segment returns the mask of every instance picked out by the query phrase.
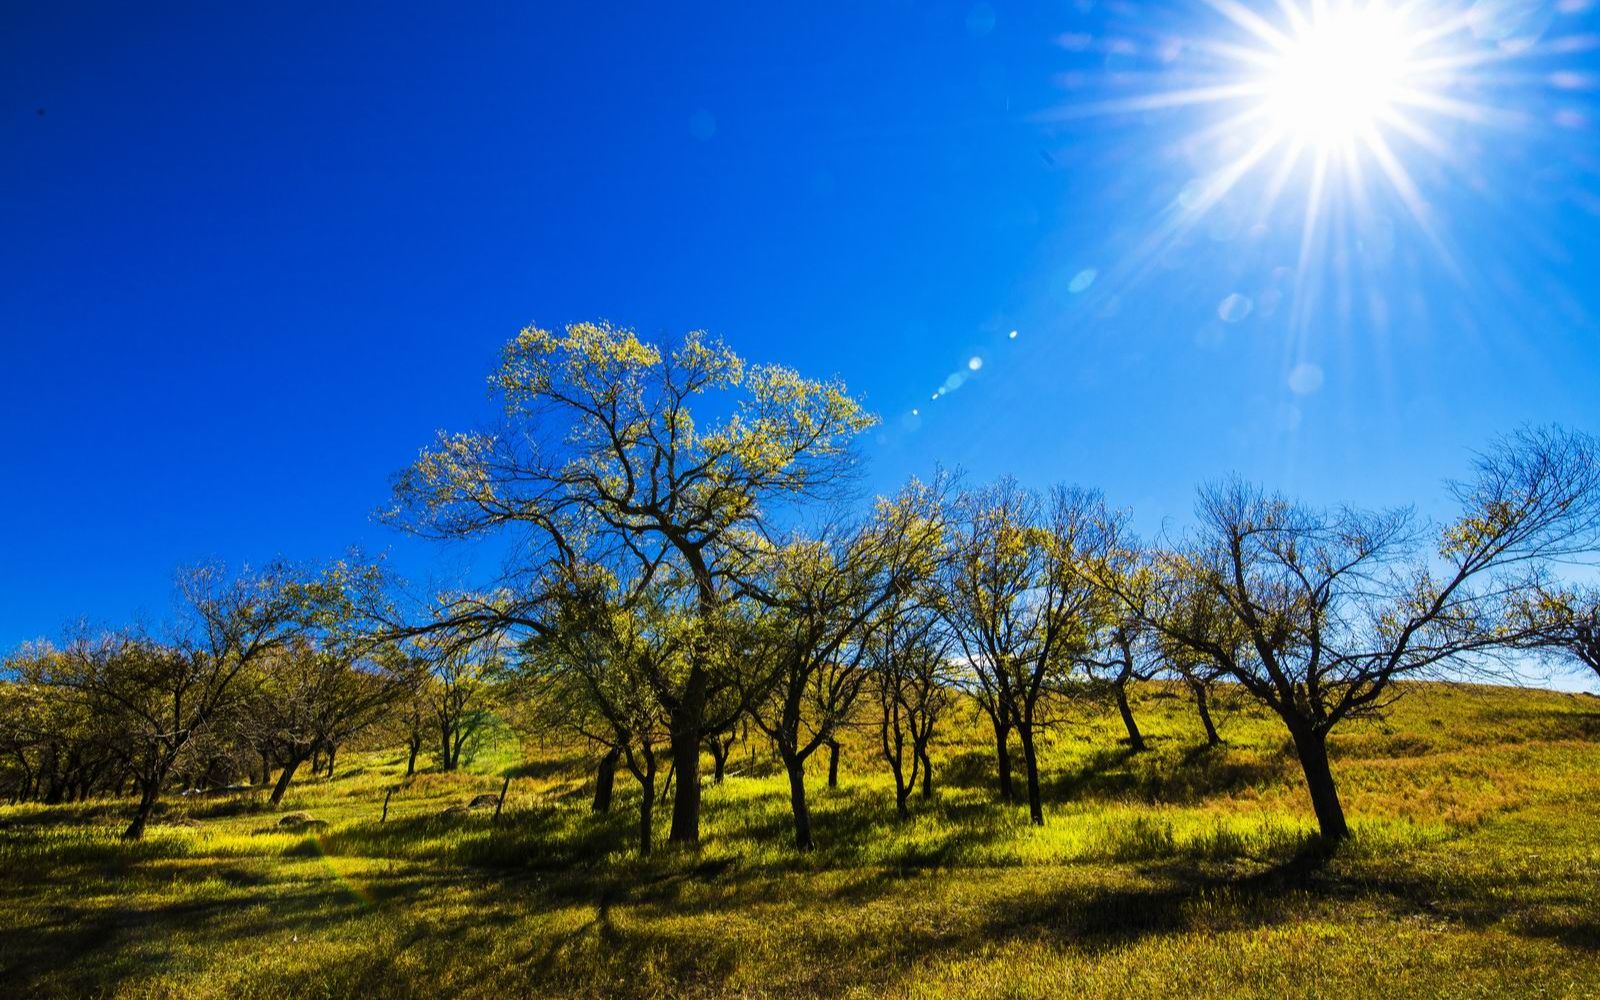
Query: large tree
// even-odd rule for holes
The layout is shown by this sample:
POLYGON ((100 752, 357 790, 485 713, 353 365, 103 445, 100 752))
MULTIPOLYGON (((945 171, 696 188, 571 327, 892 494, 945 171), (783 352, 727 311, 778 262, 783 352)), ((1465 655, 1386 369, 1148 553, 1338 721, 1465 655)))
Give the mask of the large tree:
POLYGON ((1536 635, 1535 626, 1510 612, 1542 576, 1546 562, 1593 550, 1600 527, 1600 457, 1591 438, 1554 430, 1524 430, 1498 442, 1478 459, 1473 478, 1448 485, 1460 513, 1433 532, 1419 526, 1409 510, 1368 512, 1345 508, 1328 510, 1297 503, 1236 480, 1201 490, 1195 533, 1179 544, 1164 585, 1142 593, 1121 587, 1132 608, 1168 640, 1207 660, 1282 719, 1301 764, 1321 833, 1333 841, 1349 832, 1329 762, 1327 736, 1344 719, 1381 709, 1397 695, 1396 681, 1471 663, 1536 635))
POLYGON ((663 549, 688 589, 684 607, 703 623, 680 677, 655 693, 671 721, 671 754, 677 780, 670 839, 691 844, 699 840, 699 758, 704 739, 734 721, 714 714, 714 706, 738 681, 744 665, 721 656, 713 632, 743 558, 735 538, 773 513, 774 505, 827 494, 851 469, 850 441, 874 421, 837 381, 814 381, 780 365, 749 365, 718 340, 695 331, 670 349, 642 341, 631 331, 600 323, 579 323, 557 333, 530 326, 509 343, 491 382, 504 404, 505 426, 497 432, 442 435, 397 482, 393 521, 415 532, 446 538, 472 538, 506 529, 518 532, 522 559, 506 576, 493 612, 516 623, 522 605, 539 599, 526 585, 548 561, 578 552, 604 562, 623 552, 646 564, 663 549))

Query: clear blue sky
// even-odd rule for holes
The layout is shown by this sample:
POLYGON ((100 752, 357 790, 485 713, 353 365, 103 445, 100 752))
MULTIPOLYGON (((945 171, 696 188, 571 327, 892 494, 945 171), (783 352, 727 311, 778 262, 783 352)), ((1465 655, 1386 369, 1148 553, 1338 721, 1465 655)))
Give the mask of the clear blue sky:
POLYGON ((1427 136, 1385 131, 1412 187, 1408 199, 1365 153, 1328 176, 1313 241, 1304 236, 1313 171, 1298 160, 1271 199, 1277 152, 1212 199, 1209 185, 1258 133, 1223 125, 1234 104, 1166 100, 1232 71, 1210 43, 1257 44, 1240 25, 1201 5, 1084 3, 638 6, 608 14, 591 5, 6 5, 0 13, 0 444, 0 648, 85 617, 108 623, 167 612, 173 568, 199 559, 327 558, 356 543, 423 573, 437 557, 370 521, 391 476, 441 427, 470 428, 490 414, 484 382, 500 344, 523 325, 602 317, 654 334, 708 328, 750 356, 844 377, 885 419, 866 444, 875 486, 944 465, 1101 486, 1149 529, 1188 518, 1195 482, 1234 470, 1316 500, 1437 507, 1441 477, 1463 471, 1471 448, 1524 420, 1600 429, 1600 49, 1600 14, 1583 0, 1507 8, 1514 23, 1465 21, 1428 44, 1459 57, 1436 85, 1462 114, 1417 113, 1427 136))

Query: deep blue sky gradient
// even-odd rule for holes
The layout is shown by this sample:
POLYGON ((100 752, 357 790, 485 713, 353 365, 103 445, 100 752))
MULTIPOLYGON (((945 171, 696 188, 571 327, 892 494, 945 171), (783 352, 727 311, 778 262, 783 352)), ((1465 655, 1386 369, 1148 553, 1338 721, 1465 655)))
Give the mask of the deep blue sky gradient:
POLYGON ((1539 48, 1497 70, 1475 93, 1520 111, 1514 124, 1440 124, 1449 156, 1404 152, 1438 227, 1431 240, 1380 183, 1369 208, 1332 224, 1315 300, 1296 270, 1305 174, 1263 218, 1250 183, 1181 237, 1155 239, 1208 156, 1185 142, 1211 111, 1077 116, 1074 106, 1184 70, 1169 46, 1228 29, 1198 4, 980 4, 634 5, 607 13, 592 5, 5 5, 0 35, 0 649, 83 616, 109 623, 165 614, 174 567, 200 559, 328 558, 358 543, 418 577, 460 558, 400 538, 371 520, 393 474, 440 428, 470 428, 491 415, 484 377, 519 326, 601 317, 657 335, 705 327, 753 358, 844 377, 885 420, 865 444, 875 488, 943 465, 1100 486, 1150 530, 1187 519, 1196 482, 1235 470, 1315 500, 1440 507, 1440 479, 1465 471, 1471 449, 1522 421, 1556 421, 1600 432, 1600 158, 1596 11, 1571 0, 1551 14, 1539 48), (976 356, 983 367, 943 399, 929 395, 976 356))

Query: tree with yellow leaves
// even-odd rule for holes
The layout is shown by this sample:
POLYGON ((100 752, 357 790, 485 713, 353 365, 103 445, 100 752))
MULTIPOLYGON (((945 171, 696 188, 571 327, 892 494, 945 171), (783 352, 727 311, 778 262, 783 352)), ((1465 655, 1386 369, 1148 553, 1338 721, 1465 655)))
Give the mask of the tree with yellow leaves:
POLYGON ((655 692, 670 721, 670 753, 677 780, 670 840, 699 842, 699 753, 704 738, 733 723, 738 714, 715 710, 740 683, 738 657, 728 656, 714 634, 732 588, 748 561, 740 542, 786 503, 826 496, 846 482, 853 467, 852 439, 875 421, 837 380, 811 380, 782 365, 749 365, 718 339, 693 331, 672 347, 643 341, 632 331, 600 322, 571 324, 560 333, 529 326, 508 344, 490 384, 504 403, 505 425, 497 432, 444 435, 398 478, 390 521, 421 535, 445 538, 477 538, 504 531, 515 534, 525 561, 511 569, 500 590, 504 599, 466 609, 485 624, 516 628, 538 619, 537 566, 551 560, 630 561, 681 580, 682 612, 700 624, 679 673, 655 692))

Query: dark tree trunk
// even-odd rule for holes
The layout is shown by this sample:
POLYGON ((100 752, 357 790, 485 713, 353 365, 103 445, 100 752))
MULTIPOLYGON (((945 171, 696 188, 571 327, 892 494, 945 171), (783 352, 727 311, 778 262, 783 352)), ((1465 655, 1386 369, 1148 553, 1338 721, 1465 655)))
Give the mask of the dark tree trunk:
POLYGON ((290 783, 295 772, 304 759, 303 757, 293 756, 287 761, 269 799, 270 804, 276 805, 280 803, 290 783))
POLYGON ((719 737, 715 736, 708 743, 708 749, 713 758, 714 769, 713 784, 721 784, 724 779, 727 750, 719 737))
POLYGON ((639 852, 641 857, 648 857, 652 850, 652 839, 653 811, 655 803, 655 777, 652 768, 641 780, 642 791, 640 807, 639 830, 639 852))
POLYGON ((620 748, 612 748, 602 758, 597 768, 595 789, 591 812, 599 814, 609 812, 613 796, 616 772, 621 753, 620 748))
POLYGON ((261 764, 262 764, 260 785, 267 785, 271 780, 271 758, 265 751, 261 755, 261 764))
POLYGON ((1191 688, 1194 693, 1199 716, 1203 725, 1209 747, 1220 745, 1222 741, 1215 727, 1209 708, 1209 697, 1206 685, 1199 683, 1191 683, 1191 688))
POLYGON ((933 792, 931 763, 926 748, 922 747, 916 750, 916 755, 920 757, 922 772, 921 776, 922 780, 921 795, 923 799, 931 799, 933 792))
POLYGON ((1147 748, 1145 741, 1138 727, 1127 698, 1125 682, 1118 681, 1114 686, 1117 706, 1128 735, 1127 740, 1129 746, 1135 752, 1142 752, 1147 748))
POLYGON ((337 750, 337 745, 330 745, 328 749, 328 753, 326 773, 326 777, 331 780, 334 776, 335 759, 337 750))
POLYGON ((311 772, 314 778, 322 771, 321 760, 321 754, 320 747, 313 750, 311 757, 311 772))
POLYGON ((838 771, 840 751, 840 744, 835 740, 828 741, 829 759, 828 776, 827 780, 829 789, 836 789, 838 785, 838 771))
POLYGON ((698 845, 700 837, 699 825, 701 793, 700 782, 700 743, 704 712, 705 678, 692 676, 686 685, 685 696, 671 717, 671 744, 672 764, 677 783, 674 796, 672 821, 669 836, 671 843, 698 845))
POLYGON ((415 773, 415 767, 421 744, 421 739, 413 737, 410 742, 406 772, 406 776, 411 778, 415 773))
POLYGON ((785 765, 789 780, 791 803, 795 832, 795 843, 798 850, 809 851, 814 847, 809 810, 807 805, 804 778, 804 759, 785 754, 785 765))
POLYGON ((142 838, 156 799, 158 783, 153 782, 142 788, 141 799, 133 819, 121 836, 126 840, 138 840, 142 838))
POLYGON ((1008 742, 1010 726, 991 715, 995 735, 998 771, 998 782, 1000 793, 1005 800, 1014 800, 1015 796, 1008 742))
POLYGON ((1297 754, 1305 776, 1322 837, 1329 841, 1341 840, 1348 836, 1349 831, 1337 793, 1327 754, 1326 735, 1301 725, 1293 725, 1291 730, 1297 754))
POLYGON ((455 770, 452 754, 452 727, 446 723, 441 723, 441 766, 444 771, 449 772, 455 770))
POLYGON ((1043 826, 1042 802, 1033 729, 1031 723, 1024 721, 1017 727, 1023 750, 1026 775, 1027 798, 1031 824, 1038 826, 1043 826))
POLYGON ((896 809, 898 818, 903 822, 909 818, 908 800, 911 793, 911 785, 904 781, 900 768, 896 767, 894 773, 896 788, 896 809))

